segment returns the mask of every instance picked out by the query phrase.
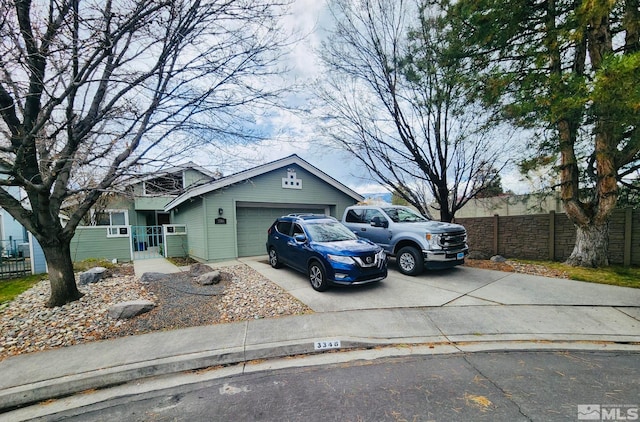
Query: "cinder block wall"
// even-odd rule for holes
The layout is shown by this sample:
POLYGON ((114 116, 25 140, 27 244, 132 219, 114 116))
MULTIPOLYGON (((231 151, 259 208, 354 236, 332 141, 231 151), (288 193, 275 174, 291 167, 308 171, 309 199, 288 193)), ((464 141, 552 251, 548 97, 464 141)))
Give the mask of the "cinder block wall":
MULTIPOLYGON (((575 228, 564 213, 551 212, 546 214, 511 216, 502 216, 463 218, 456 218, 455 222, 463 225, 467 228, 469 248, 472 254, 487 257, 498 254, 510 258, 563 261, 569 257, 575 244, 575 228)), ((614 211, 610 221, 609 234, 609 260, 611 264, 640 266, 640 210, 621 209, 614 211)))

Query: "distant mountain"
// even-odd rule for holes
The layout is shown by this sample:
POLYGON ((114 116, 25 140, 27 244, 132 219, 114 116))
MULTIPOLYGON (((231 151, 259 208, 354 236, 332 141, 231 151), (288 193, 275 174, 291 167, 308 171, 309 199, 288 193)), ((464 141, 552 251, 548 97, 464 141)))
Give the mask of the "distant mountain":
POLYGON ((384 193, 369 193, 361 194, 365 197, 365 201, 370 202, 374 201, 379 202, 389 203, 390 204, 392 200, 392 194, 388 192, 384 193))

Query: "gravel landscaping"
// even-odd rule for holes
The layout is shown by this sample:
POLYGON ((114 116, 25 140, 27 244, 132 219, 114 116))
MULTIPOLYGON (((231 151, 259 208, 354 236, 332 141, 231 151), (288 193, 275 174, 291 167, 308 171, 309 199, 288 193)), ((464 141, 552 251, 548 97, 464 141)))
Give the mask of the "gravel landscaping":
POLYGON ((168 275, 163 280, 143 282, 134 277, 132 265, 124 265, 113 271, 112 276, 96 283, 78 286, 84 296, 79 300, 58 308, 46 308, 44 304, 49 296, 50 289, 48 280, 42 281, 16 298, 0 311, 0 360, 16 354, 27 353, 99 340, 162 330, 167 330, 195 326, 308 313, 312 312, 308 307, 246 265, 240 264, 220 269, 221 279, 219 284, 211 286, 200 286, 188 272, 168 275), (152 300, 157 305, 152 311, 128 320, 116 320, 108 316, 108 310, 114 304, 139 299, 152 300))
MULTIPOLYGON (((132 265, 123 265, 112 271, 112 275, 100 282, 78 286, 84 296, 79 300, 58 308, 46 308, 44 304, 49 296, 50 289, 48 280, 43 281, 26 291, 0 310, 0 360, 15 355, 99 340, 163 330, 168 330, 203 325, 312 313, 311 309, 245 264, 239 264, 220 268, 221 282, 211 286, 199 285, 187 266, 182 273, 167 275, 158 280, 140 281, 134 275, 132 265), (108 316, 108 309, 115 304, 140 299, 150 300, 157 305, 149 312, 128 320, 117 320, 108 316)), ((550 270, 541 265, 523 264, 512 262, 494 262, 486 260, 467 260, 466 266, 504 271, 519 272, 553 277, 566 278, 565 274, 550 270)))

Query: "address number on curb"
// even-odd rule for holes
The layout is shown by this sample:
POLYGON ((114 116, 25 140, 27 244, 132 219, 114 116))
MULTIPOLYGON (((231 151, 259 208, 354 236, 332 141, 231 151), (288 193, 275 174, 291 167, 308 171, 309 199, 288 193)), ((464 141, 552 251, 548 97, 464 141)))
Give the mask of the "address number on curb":
POLYGON ((314 349, 316 350, 320 350, 337 349, 341 347, 340 342, 340 340, 322 340, 320 341, 314 341, 314 349))

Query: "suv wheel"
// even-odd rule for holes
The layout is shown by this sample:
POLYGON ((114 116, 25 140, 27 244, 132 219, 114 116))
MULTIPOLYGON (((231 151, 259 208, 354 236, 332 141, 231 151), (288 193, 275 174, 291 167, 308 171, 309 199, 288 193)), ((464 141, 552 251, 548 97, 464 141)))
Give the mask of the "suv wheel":
POLYGON ((319 262, 315 261, 310 264, 308 271, 308 274, 311 285, 314 290, 321 292, 325 291, 328 287, 328 283, 326 279, 325 271, 322 265, 319 262))
POLYGON ((413 276, 422 273, 424 268, 424 264, 421 252, 416 247, 407 246, 400 249, 396 257, 396 260, 399 271, 403 274, 413 276))
POLYGON ((282 267, 282 265, 279 260, 278 255, 274 247, 269 248, 269 262, 272 267, 277 269, 282 267))

